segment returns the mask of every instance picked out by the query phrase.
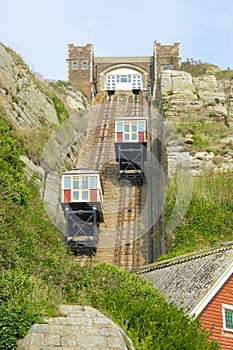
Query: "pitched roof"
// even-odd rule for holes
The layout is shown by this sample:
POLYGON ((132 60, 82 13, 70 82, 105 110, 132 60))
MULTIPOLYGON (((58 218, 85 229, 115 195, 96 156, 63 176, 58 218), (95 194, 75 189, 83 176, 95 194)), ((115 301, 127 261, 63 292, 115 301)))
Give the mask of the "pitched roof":
POLYGON ((178 257, 144 266, 133 272, 148 280, 159 290, 163 293, 167 301, 173 303, 177 306, 184 309, 185 313, 199 315, 204 308, 230 276, 233 274, 233 241, 231 242, 226 242, 211 248, 205 249, 178 257))

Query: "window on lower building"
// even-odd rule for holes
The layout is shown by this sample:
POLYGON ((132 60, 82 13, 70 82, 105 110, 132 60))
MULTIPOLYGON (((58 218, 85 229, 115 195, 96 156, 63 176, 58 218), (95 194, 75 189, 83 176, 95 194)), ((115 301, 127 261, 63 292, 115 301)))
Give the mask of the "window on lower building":
POLYGON ((233 305, 231 305, 223 304, 222 307, 223 325, 223 329, 229 331, 233 332, 233 305))
POLYGON ((226 308, 225 313, 226 328, 228 328, 233 329, 233 323, 232 312, 233 314, 232 310, 227 310, 226 308))

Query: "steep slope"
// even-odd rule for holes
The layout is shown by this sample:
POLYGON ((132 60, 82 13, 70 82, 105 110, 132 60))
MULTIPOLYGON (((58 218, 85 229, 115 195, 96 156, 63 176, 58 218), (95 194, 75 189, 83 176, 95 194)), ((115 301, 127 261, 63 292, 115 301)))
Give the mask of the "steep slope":
POLYGON ((36 76, 32 74, 21 58, 15 52, 8 48, 0 44, 0 101, 12 123, 18 128, 38 128, 43 126, 48 123, 58 124, 58 118, 52 102, 41 90, 42 84, 36 76))
MULTIPOLYGON (((163 298, 153 287, 129 274, 112 266, 101 265, 96 267, 89 265, 82 267, 66 252, 60 232, 55 229, 45 212, 40 199, 38 188, 34 183, 27 180, 24 171, 24 165, 20 159, 23 154, 28 155, 38 165, 45 145, 53 130, 53 124, 58 125, 58 118, 66 118, 65 109, 61 100, 43 92, 47 85, 43 83, 40 88, 29 79, 30 74, 20 59, 12 52, 8 57, 10 49, 2 48, 1 53, 1 107, 0 139, 1 145, 0 158, 1 183, 0 181, 1 223, 0 240, 1 244, 0 259, 0 311, 1 317, 0 350, 17 349, 17 339, 23 337, 33 323, 42 322, 48 316, 55 315, 57 305, 62 303, 87 304, 99 309, 123 327, 132 339, 137 349, 173 348, 188 350, 191 342, 194 349, 217 349, 217 344, 207 342, 208 334, 202 331, 198 322, 189 320, 183 312, 164 302, 163 298), (26 87, 20 84, 22 79, 33 90, 32 95, 44 102, 35 102, 35 111, 26 87), (32 149, 36 143, 42 144, 40 149, 35 148, 35 155, 32 149), (30 106, 25 113, 24 106, 30 106), (48 127, 46 135, 42 133, 48 127), (20 102, 16 99, 21 95, 20 102), (16 66, 20 65, 20 71, 16 66)), ((69 149, 64 154, 64 163, 66 154, 70 152, 68 165, 72 164, 72 155, 76 152, 69 149)), ((75 103, 69 108, 78 114, 80 105, 75 103)), ((78 99, 79 94, 71 89, 69 93, 78 99)), ((66 92, 64 94, 63 104, 67 105, 66 92)), ((53 144, 56 149, 60 139, 53 144)))

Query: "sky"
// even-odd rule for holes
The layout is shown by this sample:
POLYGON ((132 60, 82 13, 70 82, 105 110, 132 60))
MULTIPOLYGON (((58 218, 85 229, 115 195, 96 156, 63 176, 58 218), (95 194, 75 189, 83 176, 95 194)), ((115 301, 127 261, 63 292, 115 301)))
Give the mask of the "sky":
POLYGON ((72 44, 78 46, 92 43, 94 47, 94 53, 95 57, 106 56, 151 56, 153 52, 153 42, 155 41, 164 45, 172 44, 176 42, 180 43, 181 60, 184 61, 189 58, 215 64, 221 69, 233 68, 233 0, 227 0, 141 0, 117 0, 113 1, 105 0, 11 0, 5 1, 0 0, 0 42, 16 51, 21 56, 32 71, 40 74, 44 79, 67 80, 67 65, 66 61, 68 54, 67 45, 72 44))

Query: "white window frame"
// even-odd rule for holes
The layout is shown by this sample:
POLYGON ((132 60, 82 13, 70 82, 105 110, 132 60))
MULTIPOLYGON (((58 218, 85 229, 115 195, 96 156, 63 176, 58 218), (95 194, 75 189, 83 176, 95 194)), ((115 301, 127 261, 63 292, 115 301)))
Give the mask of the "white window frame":
POLYGON ((233 333, 233 328, 227 328, 226 323, 225 315, 225 311, 228 310, 232 311, 233 314, 233 305, 223 304, 222 305, 222 313, 223 327, 223 331, 229 332, 233 333))
POLYGON ((82 61, 82 70, 87 70, 88 68, 88 64, 87 60, 83 60, 85 61, 82 61))
POLYGON ((71 201, 74 202, 82 202, 86 201, 89 202, 90 198, 90 179, 88 175, 81 175, 83 176, 77 175, 79 176, 72 176, 72 180, 71 195, 71 201), (73 182, 75 178, 78 178, 79 182, 79 187, 78 189, 74 189, 73 186, 73 182), (87 178, 88 183, 87 185, 87 189, 83 189, 82 186, 82 180, 83 178, 87 178), (79 194, 79 199, 75 199, 74 196, 74 192, 78 192, 79 194), (86 199, 82 199, 82 196, 83 192, 87 192, 87 197, 86 199))
POLYGON ((72 61, 72 70, 77 70, 78 68, 78 61, 72 61))

